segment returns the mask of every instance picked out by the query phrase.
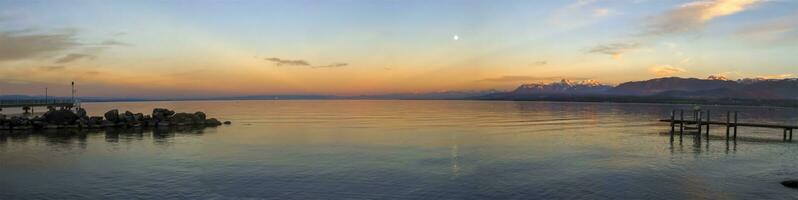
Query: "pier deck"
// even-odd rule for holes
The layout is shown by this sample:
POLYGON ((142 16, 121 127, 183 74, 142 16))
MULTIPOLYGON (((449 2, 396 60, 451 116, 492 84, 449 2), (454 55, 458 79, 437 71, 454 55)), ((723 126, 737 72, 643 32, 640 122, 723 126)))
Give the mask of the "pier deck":
MULTIPOLYGON (((703 121, 700 125, 717 125, 730 126, 751 127, 766 128, 789 129, 798 129, 798 126, 792 125, 767 124, 765 123, 738 123, 730 122, 712 121, 706 122, 708 121, 703 121)), ((689 125, 693 125, 697 124, 695 120, 677 120, 663 119, 659 122, 663 122, 684 123, 689 125)))
POLYGON ((697 132, 696 136, 701 137, 702 132, 706 134, 707 140, 709 139, 709 132, 711 125, 721 125, 726 127, 726 140, 733 139, 736 141, 737 135, 737 127, 753 127, 760 128, 783 129, 783 141, 792 141, 793 131, 794 129, 798 129, 798 125, 790 125, 766 123, 746 123, 738 122, 738 112, 726 112, 726 121, 710 121, 711 113, 709 110, 704 111, 700 110, 694 110, 692 114, 692 119, 685 119, 684 110, 679 110, 679 116, 677 120, 677 110, 673 110, 671 113, 670 119, 663 119, 658 121, 663 122, 668 122, 671 127, 670 135, 672 140, 677 131, 676 127, 678 126, 678 131, 680 138, 681 138, 685 130, 697 132), (733 136, 731 134, 733 130, 733 136))

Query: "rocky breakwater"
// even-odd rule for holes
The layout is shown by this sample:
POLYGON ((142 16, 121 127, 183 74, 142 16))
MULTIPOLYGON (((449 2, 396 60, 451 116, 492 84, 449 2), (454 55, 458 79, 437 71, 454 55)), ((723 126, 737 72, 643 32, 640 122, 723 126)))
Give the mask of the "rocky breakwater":
POLYGON ((171 110, 162 108, 155 108, 150 116, 142 113, 134 113, 129 111, 121 112, 116 109, 108 111, 102 116, 88 116, 86 111, 79 107, 75 111, 62 109, 58 110, 52 108, 41 116, 36 116, 32 118, 15 116, 11 118, 0 114, 0 130, 18 130, 41 129, 78 128, 106 128, 117 127, 121 128, 140 127, 159 127, 182 126, 218 126, 224 124, 230 124, 229 121, 222 122, 214 118, 207 118, 206 114, 202 112, 186 113, 177 113, 171 110))

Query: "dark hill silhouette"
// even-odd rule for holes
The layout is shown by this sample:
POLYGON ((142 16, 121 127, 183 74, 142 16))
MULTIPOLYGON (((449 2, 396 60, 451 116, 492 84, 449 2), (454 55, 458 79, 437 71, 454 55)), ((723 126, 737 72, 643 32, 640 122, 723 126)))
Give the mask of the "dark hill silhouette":
POLYGON ((610 94, 623 95, 653 95, 659 93, 671 91, 689 91, 687 92, 695 91, 712 90, 724 88, 732 88, 739 87, 739 83, 734 81, 690 78, 669 77, 667 78, 661 78, 642 81, 636 81, 623 83, 617 86, 610 91, 610 94))
POLYGON ((575 84, 566 80, 547 84, 525 84, 510 92, 496 93, 483 96, 476 98, 486 100, 528 100, 561 101, 614 102, 674 103, 734 104, 753 105, 798 106, 798 79, 743 79, 735 81, 727 80, 723 78, 711 77, 707 79, 670 77, 639 81, 626 82, 614 87, 605 85, 595 82, 588 84, 575 84))

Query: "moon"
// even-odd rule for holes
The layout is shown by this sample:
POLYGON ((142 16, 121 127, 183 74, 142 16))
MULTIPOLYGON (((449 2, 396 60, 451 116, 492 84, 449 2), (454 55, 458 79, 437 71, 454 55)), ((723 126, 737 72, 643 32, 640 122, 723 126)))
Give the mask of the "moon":
POLYGON ((454 35, 453 38, 453 40, 457 41, 458 39, 459 41, 459 36, 458 35, 454 35))

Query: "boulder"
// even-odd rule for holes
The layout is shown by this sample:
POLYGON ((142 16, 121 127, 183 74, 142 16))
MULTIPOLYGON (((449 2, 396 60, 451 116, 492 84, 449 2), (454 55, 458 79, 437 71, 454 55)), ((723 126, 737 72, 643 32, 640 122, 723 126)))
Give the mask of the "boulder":
POLYGON ((87 113, 85 109, 81 108, 77 108, 76 111, 77 116, 80 118, 85 118, 87 117, 87 113))
POLYGON ((195 112, 194 115, 196 118, 202 121, 205 121, 206 119, 206 114, 203 112, 195 112))
POLYGON ((30 125, 31 123, 30 119, 22 117, 15 117, 17 116, 11 118, 11 120, 12 124, 17 125, 30 125))
POLYGON ((171 122, 172 123, 178 125, 189 125, 193 124, 194 120, 194 116, 193 114, 185 113, 176 113, 167 120, 171 122))
POLYGON ((125 111, 125 113, 121 115, 120 116, 120 121, 122 121, 128 123, 133 123, 138 121, 135 114, 129 111, 125 111))
POLYGON ((51 110, 42 115, 43 120, 51 124, 59 124, 57 125, 71 124, 75 122, 79 117, 78 115, 69 110, 51 110))
POLYGON ((135 121, 141 121, 145 119, 145 115, 142 113, 135 113, 133 116, 135 121))
POLYGON ((170 117, 175 114, 175 112, 168 109, 162 108, 154 108, 153 111, 152 116, 154 119, 159 121, 168 119, 170 117))
POLYGON ((211 119, 206 119, 204 124, 208 126, 218 126, 222 124, 220 121, 214 118, 209 118, 211 119))
POLYGON ((119 121, 119 112, 116 108, 105 113, 104 116, 106 120, 114 122, 119 121))
POLYGON ((225 121, 224 124, 226 125, 230 125, 231 123, 231 121, 225 121))

